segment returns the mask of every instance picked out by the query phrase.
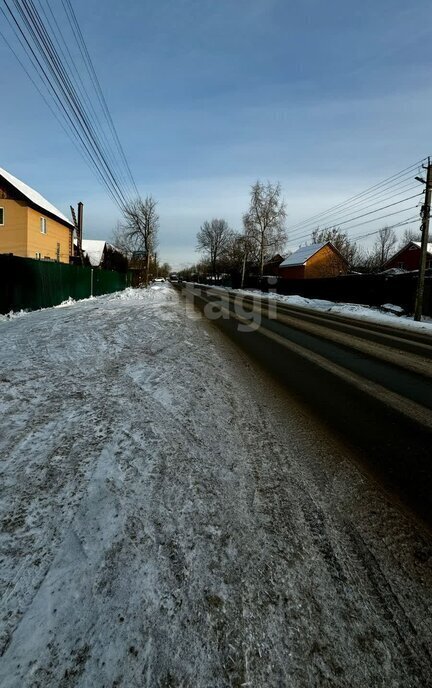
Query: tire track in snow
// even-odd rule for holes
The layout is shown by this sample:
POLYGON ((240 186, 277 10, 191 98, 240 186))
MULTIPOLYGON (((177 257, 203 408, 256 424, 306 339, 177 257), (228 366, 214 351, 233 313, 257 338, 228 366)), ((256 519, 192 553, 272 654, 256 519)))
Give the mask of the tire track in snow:
POLYGON ((3 539, 6 553, 3 580, 18 585, 2 616, 12 636, 0 664, 0 680, 11 688, 175 686, 305 686, 426 685, 432 668, 426 645, 432 633, 424 614, 430 604, 432 576, 426 559, 431 539, 364 477, 319 423, 277 389, 211 327, 186 319, 176 293, 165 289, 114 296, 28 316, 6 325, 14 347, 0 351, 5 372, 18 394, 5 402, 4 418, 14 420, 20 391, 26 390, 28 426, 2 440, 10 461, 4 465, 5 475, 15 493, 5 493, 5 512, 13 505, 25 507, 26 517, 21 529, 3 539), (42 390, 25 377, 33 368, 44 371, 46 384, 42 390), (38 338, 48 338, 54 327, 55 343, 45 349, 37 345, 38 338), (29 440, 33 418, 39 424, 37 444, 29 440), (41 554, 44 564, 36 576, 30 561, 41 554), (18 345, 26 363, 24 374, 17 364, 18 345), (55 442, 50 436, 52 427, 63 428, 55 442), (25 338, 27 318, 32 328, 32 342, 25 338), (25 553, 22 577, 15 563, 25 553), (422 562, 412 553, 425 552, 422 562))

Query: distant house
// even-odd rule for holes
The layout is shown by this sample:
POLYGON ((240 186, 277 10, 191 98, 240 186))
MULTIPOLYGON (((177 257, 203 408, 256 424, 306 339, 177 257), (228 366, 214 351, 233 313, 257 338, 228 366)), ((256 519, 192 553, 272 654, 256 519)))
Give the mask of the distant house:
MULTIPOLYGON (((403 269, 408 271, 413 270, 418 270, 420 265, 421 243, 416 241, 410 241, 410 242, 389 259, 383 267, 384 270, 395 268, 403 269)), ((427 258, 426 267, 427 269, 432 268, 432 243, 428 243, 427 250, 427 258)))
POLYGON ((90 266, 110 270, 116 270, 120 272, 126 272, 128 265, 128 260, 121 251, 111 244, 103 240, 82 239, 82 248, 84 255, 90 266))
POLYGON ((264 263, 263 270, 263 274, 266 275, 274 276, 278 275, 279 266, 284 260, 283 256, 279 254, 275 254, 275 255, 268 259, 264 263))
POLYGON ((305 279, 329 277, 334 277, 347 274, 348 270, 348 262, 333 245, 331 242, 325 242, 302 247, 286 258, 279 266, 279 276, 284 278, 295 279, 305 279))
POLYGON ((0 167, 0 253, 9 253, 21 257, 37 259, 52 260, 68 264, 73 253, 73 236, 74 226, 70 220, 36 191, 0 167))

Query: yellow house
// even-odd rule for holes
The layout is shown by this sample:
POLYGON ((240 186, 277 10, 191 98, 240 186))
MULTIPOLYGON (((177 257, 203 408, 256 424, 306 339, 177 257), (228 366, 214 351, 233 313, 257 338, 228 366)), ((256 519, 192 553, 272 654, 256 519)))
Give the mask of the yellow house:
POLYGON ((51 260, 67 263, 73 254, 73 237, 74 225, 56 208, 32 188, 25 184, 5 170, 0 167, 0 253, 8 253, 27 258, 51 260))

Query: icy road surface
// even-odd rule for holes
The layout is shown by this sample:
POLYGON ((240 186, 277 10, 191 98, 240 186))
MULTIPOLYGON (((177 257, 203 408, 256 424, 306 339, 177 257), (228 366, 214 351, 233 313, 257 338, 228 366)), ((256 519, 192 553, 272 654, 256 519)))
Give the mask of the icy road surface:
POLYGON ((1 633, 0 684, 3 688, 90 688, 268 686, 402 687, 432 685, 431 634, 431 539, 412 518, 401 512, 359 469, 344 449, 305 410, 280 390, 209 324, 188 318, 178 295, 169 285, 147 291, 133 291, 30 314, 0 324, 1 504, 1 633))

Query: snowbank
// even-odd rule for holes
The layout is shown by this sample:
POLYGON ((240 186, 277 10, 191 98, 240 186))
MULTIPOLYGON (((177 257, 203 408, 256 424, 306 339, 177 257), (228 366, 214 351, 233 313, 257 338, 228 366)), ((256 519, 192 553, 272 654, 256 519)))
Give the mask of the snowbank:
POLYGON ((276 300, 289 305, 336 314, 346 315, 351 318, 365 321, 374 322, 397 327, 404 329, 413 329, 432 334, 432 318, 426 318, 421 322, 417 322, 413 320, 412 316, 405 315, 403 309, 399 306, 391 304, 384 304, 380 307, 375 307, 357 304, 343 303, 339 303, 326 300, 310 299, 296 295, 287 296, 274 293, 268 293, 255 290, 245 290, 232 290, 237 293, 255 297, 276 300))
POLYGON ((152 286, 148 289, 127 287, 125 290, 99 296, 91 296, 87 298, 76 300, 70 297, 61 303, 52 307, 39 309, 34 311, 26 310, 22 310, 15 312, 12 311, 7 314, 0 314, 0 323, 5 322, 9 322, 19 317, 25 316, 44 311, 50 311, 52 308, 57 309, 75 306, 88 302, 92 302, 118 300, 125 300, 136 299, 140 300, 152 298, 152 291, 159 290, 164 286, 152 286))

